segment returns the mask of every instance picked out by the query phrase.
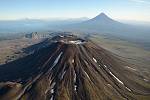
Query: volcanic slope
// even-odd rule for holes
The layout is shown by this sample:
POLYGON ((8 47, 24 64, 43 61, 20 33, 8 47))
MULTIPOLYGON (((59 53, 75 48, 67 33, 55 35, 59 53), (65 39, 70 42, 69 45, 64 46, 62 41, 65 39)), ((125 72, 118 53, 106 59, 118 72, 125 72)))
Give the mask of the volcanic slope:
POLYGON ((0 100, 150 100, 150 86, 148 80, 144 81, 143 79, 135 69, 131 69, 129 64, 119 59, 110 52, 98 46, 92 42, 69 35, 63 36, 65 35, 59 35, 61 36, 56 36, 49 40, 48 40, 47 44, 40 49, 35 51, 34 53, 22 58, 4 65, 0 65, 0 100))

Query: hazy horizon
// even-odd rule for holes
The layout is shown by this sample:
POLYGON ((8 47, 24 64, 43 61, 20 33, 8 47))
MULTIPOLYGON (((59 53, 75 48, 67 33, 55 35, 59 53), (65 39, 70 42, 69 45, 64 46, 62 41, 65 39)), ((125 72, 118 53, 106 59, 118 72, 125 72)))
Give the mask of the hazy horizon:
POLYGON ((10 20, 29 19, 53 19, 57 18, 57 19, 84 18, 82 17, 92 18, 101 13, 102 12, 106 13, 108 16, 114 19, 119 20, 130 20, 143 21, 150 22, 150 15, 149 11, 150 7, 150 1, 146 0, 114 0, 107 0, 103 1, 95 0, 75 0, 77 1, 69 0, 37 0, 25 0, 27 1, 21 0, 11 0, 13 1, 7 0, 1 0, 0 3, 1 8, 0 11, 1 12, 0 16, 0 20, 10 20))
MULTIPOLYGON (((0 22, 7 22, 11 21, 9 22, 14 21, 12 22, 19 21, 39 21, 48 22, 52 22, 67 21, 78 21, 76 22, 80 21, 78 22, 86 21, 93 18, 97 16, 97 15, 91 18, 87 17, 72 18, 68 18, 64 17, 64 18, 59 17, 47 18, 43 19, 37 18, 27 18, 13 19, 5 19, 1 20, 0 18, 0 22)), ((116 19, 109 16, 108 17, 119 22, 127 24, 138 25, 150 26, 150 21, 135 20, 129 19, 130 20, 126 19, 116 19)), ((102 12, 99 14, 104 13, 106 12, 102 12)))

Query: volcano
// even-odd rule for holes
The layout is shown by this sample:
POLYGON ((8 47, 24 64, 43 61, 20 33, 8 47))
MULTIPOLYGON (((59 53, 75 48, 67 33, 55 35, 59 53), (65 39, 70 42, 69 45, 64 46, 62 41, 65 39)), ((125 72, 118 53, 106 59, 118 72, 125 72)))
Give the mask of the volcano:
POLYGON ((102 25, 103 24, 107 25, 108 24, 122 24, 119 22, 114 20, 109 17, 104 13, 101 13, 95 17, 84 22, 85 23, 92 23, 96 25, 97 24, 102 25))
POLYGON ((110 33, 108 34, 112 33, 114 34, 129 33, 126 31, 130 30, 134 30, 131 27, 131 25, 128 25, 117 21, 111 18, 104 13, 100 13, 99 15, 95 16, 95 17, 85 21, 79 23, 71 24, 60 27, 62 29, 67 31, 68 30, 73 31, 90 32, 94 33, 92 32, 101 33, 110 33))
POLYGON ((31 54, 27 56, 12 62, 0 66, 0 100, 150 100, 150 90, 149 86, 148 81, 144 81, 143 79, 136 70, 131 68, 131 65, 124 61, 120 60, 117 56, 110 52, 104 49, 93 42, 89 40, 82 39, 72 35, 59 35, 47 40, 42 43, 43 45, 41 48, 35 51, 31 54))

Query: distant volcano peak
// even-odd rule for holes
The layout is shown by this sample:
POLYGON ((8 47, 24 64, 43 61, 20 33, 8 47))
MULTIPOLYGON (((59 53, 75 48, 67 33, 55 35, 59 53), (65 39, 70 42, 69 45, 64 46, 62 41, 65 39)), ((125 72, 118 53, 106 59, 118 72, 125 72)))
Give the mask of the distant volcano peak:
POLYGON ((98 15, 99 16, 109 17, 104 13, 103 12, 98 15))
POLYGON ((102 12, 103 13, 101 13, 92 19, 93 20, 113 20, 111 18, 106 15, 106 14, 102 12))

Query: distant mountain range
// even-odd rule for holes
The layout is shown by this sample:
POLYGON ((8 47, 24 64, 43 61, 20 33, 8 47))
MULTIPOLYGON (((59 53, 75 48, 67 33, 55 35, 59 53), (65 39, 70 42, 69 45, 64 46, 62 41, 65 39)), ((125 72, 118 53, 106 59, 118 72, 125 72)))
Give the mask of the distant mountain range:
POLYGON ((95 33, 103 34, 112 35, 120 37, 130 38, 141 40, 150 40, 146 37, 150 37, 149 31, 150 33, 150 28, 146 27, 131 25, 122 23, 112 19, 105 14, 103 13, 102 13, 97 16, 93 18, 86 21, 85 21, 78 23, 64 26, 60 27, 60 29, 62 28, 63 30, 76 31, 84 32, 95 33))
POLYGON ((23 32, 40 31, 44 31, 53 30, 60 31, 58 30, 65 31, 81 32, 88 33, 95 33, 102 34, 111 35, 119 37, 127 38, 142 41, 149 41, 150 33, 150 28, 148 27, 125 24, 112 19, 105 14, 103 13, 102 13, 97 16, 91 19, 85 18, 77 19, 59 20, 33 20, 29 19, 16 21, 0 21, 0 33, 4 33, 19 32, 23 32))
POLYGON ((42 31, 45 31, 56 28, 56 26, 61 25, 65 25, 78 23, 89 19, 85 17, 83 18, 79 18, 75 19, 69 18, 71 19, 47 19, 43 20, 39 19, 28 19, 14 20, 10 20, 0 21, 0 34, 5 33, 9 33, 24 32, 42 31))

